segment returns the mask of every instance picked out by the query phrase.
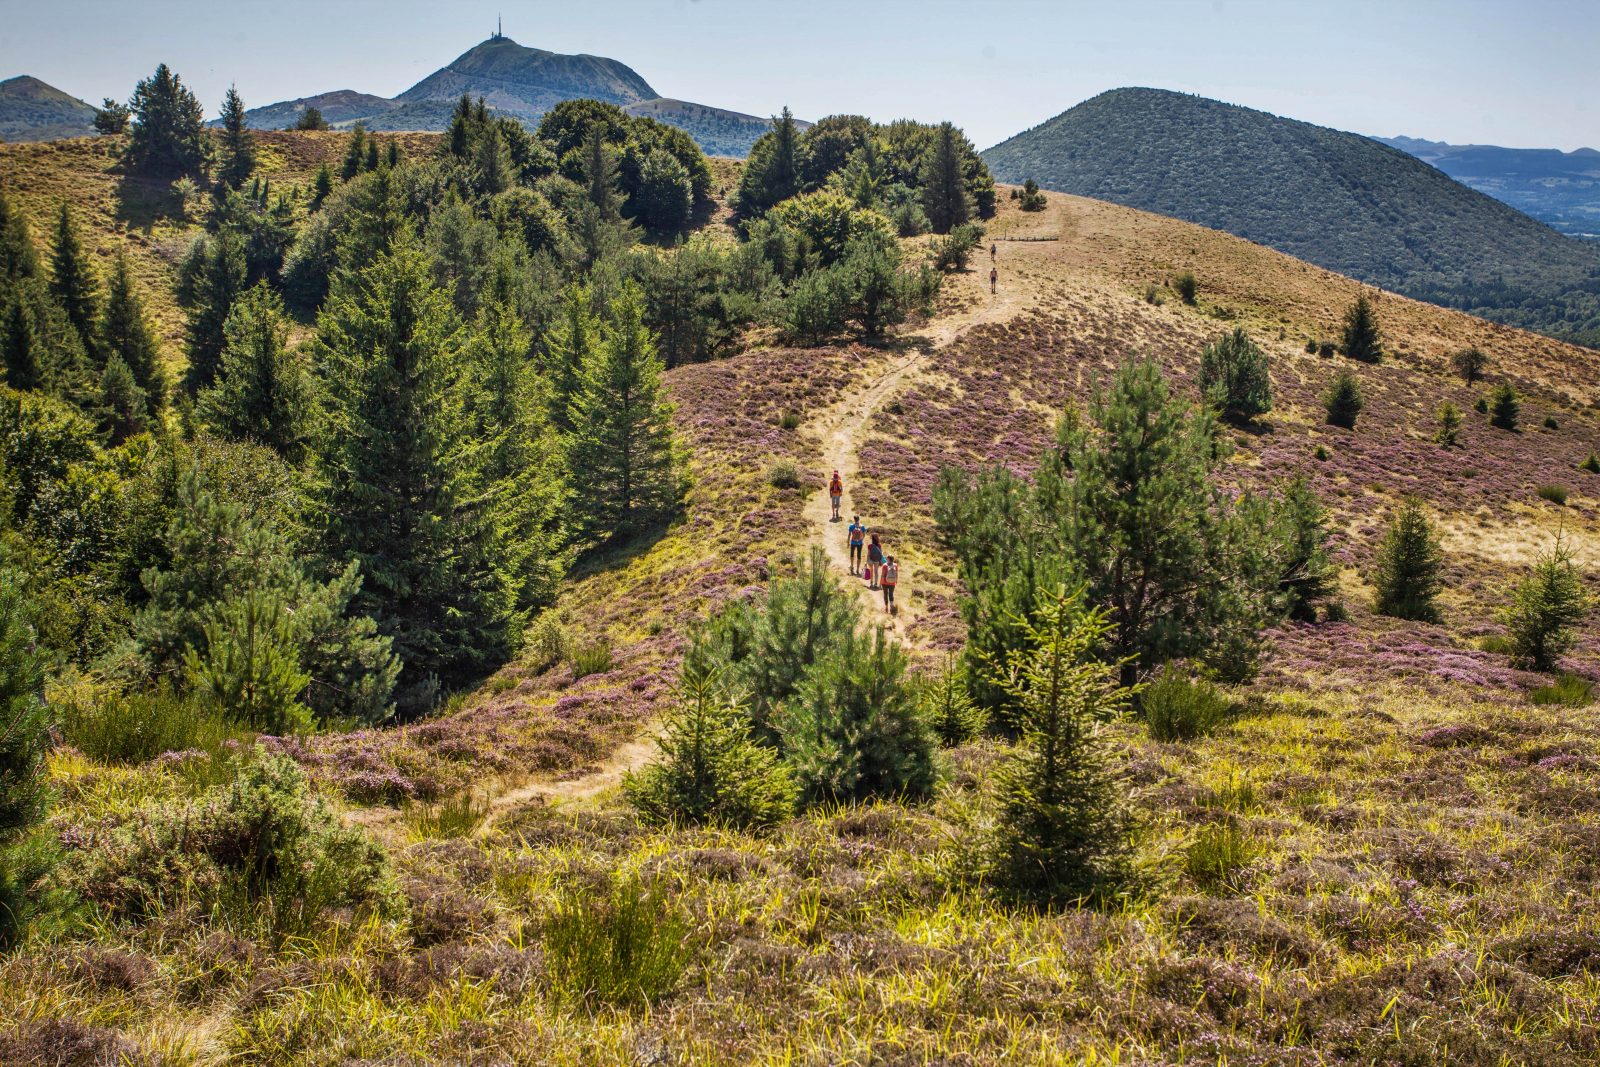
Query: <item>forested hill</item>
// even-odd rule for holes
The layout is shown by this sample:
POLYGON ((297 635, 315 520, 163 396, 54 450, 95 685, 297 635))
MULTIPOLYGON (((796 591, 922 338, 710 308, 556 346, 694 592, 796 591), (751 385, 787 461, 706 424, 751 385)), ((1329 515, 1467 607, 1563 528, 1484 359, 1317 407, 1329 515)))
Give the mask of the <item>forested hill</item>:
POLYGON ((0 141, 33 141, 67 137, 87 136, 93 133, 94 107, 34 77, 24 75, 0 81, 0 141))
POLYGON ((1498 321, 1600 346, 1600 248, 1566 237, 1501 202, 1468 188, 1414 157, 1370 139, 1200 97, 1131 87, 1102 94, 988 150, 983 157, 999 181, 1036 180, 1041 186, 1173 216, 1230 232, 1367 282, 1498 321))
POLYGON ((1466 185, 1506 203, 1569 235, 1600 238, 1600 152, 1588 147, 1566 152, 1555 149, 1525 149, 1486 145, 1459 145, 1402 136, 1378 140, 1419 158, 1466 185))

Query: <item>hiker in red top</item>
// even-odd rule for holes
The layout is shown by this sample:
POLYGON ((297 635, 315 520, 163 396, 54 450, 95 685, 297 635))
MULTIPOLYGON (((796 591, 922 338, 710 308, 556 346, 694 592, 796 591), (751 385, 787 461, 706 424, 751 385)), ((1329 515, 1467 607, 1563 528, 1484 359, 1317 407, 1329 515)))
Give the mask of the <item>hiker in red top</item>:
POLYGON ((895 601, 895 591, 898 580, 899 566, 896 557, 888 556, 883 567, 880 580, 883 596, 885 610, 891 614, 897 614, 897 607, 895 601))
POLYGON ((885 559, 884 552, 878 534, 873 532, 870 536, 870 542, 867 548, 867 577, 869 588, 875 591, 879 588, 879 572, 885 559))
POLYGON ((841 476, 838 470, 833 470, 829 487, 829 493, 831 504, 831 521, 836 522, 840 520, 840 511, 843 488, 841 476))

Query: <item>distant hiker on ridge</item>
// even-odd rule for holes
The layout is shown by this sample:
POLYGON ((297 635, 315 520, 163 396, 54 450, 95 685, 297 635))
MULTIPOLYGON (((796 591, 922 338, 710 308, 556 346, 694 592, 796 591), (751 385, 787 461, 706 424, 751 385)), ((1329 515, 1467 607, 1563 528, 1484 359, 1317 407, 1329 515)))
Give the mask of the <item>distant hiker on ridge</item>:
POLYGON ((840 520, 840 510, 843 487, 840 472, 836 468, 833 472, 829 486, 829 493, 832 512, 830 521, 836 522, 840 520))
POLYGON ((859 575, 861 566, 863 547, 866 529, 860 521, 859 516, 853 516, 851 524, 848 528, 847 534, 849 550, 849 573, 853 576, 859 575))

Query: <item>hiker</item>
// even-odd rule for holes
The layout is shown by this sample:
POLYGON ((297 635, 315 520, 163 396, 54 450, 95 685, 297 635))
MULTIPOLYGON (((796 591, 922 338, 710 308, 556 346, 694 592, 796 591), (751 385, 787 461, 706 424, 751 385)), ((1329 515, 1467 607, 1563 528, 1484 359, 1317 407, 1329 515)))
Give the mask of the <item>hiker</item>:
POLYGON ((829 486, 829 493, 832 512, 830 521, 836 522, 840 520, 840 511, 843 486, 839 470, 834 469, 829 486))
POLYGON ((849 549, 849 572, 852 577, 859 574, 862 561, 863 545, 867 528, 862 525, 858 516, 853 516, 851 524, 848 529, 847 534, 849 549))
POLYGON ((870 537, 870 542, 867 549, 867 577, 870 589, 876 591, 879 587, 879 575, 885 557, 884 552, 877 533, 872 533, 870 537))
POLYGON ((895 589, 897 584, 899 567, 895 556, 887 556, 882 572, 881 583, 885 610, 891 614, 897 614, 897 607, 895 603, 895 589))
POLYGON ((996 267, 992 267, 990 273, 991 293, 993 294, 997 292, 997 286, 998 272, 996 267))
POLYGON ((990 249, 992 261, 996 260, 997 256, 997 243, 991 243, 991 249, 990 249))

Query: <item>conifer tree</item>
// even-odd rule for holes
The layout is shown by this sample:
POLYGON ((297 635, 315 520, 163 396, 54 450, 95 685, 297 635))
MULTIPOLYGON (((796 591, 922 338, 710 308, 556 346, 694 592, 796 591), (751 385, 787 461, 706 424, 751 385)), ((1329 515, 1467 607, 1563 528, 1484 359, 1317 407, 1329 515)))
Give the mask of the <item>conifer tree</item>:
POLYGON ((273 449, 291 463, 298 463, 304 454, 312 408, 312 390, 308 371, 299 357, 287 350, 288 326, 281 299, 264 281, 248 291, 232 307, 224 325, 225 343, 216 380, 196 397, 196 413, 223 439, 250 440, 273 449))
POLYGON ((1452 366, 1465 382, 1472 384, 1483 378, 1489 362, 1487 354, 1477 347, 1470 347, 1456 352, 1450 357, 1452 366))
POLYGON ((307 209, 313 213, 319 211, 333 191, 333 182, 332 173, 327 164, 320 165, 314 176, 312 196, 307 209))
POLYGON ((204 175, 206 160, 206 142, 201 104, 163 62, 150 77, 137 84, 131 103, 134 120, 129 141, 122 157, 125 166, 133 172, 173 178, 184 176, 199 178, 204 175))
POLYGON ((310 675, 300 667, 294 622, 277 596, 260 589, 250 589, 209 609, 203 627, 203 654, 192 646, 186 653, 187 686, 192 693, 224 715, 252 729, 279 736, 303 733, 311 726, 311 712, 298 701, 310 682, 310 675))
POLYGON ((379 170, 381 163, 380 150, 378 140, 376 136, 369 135, 366 144, 366 149, 363 164, 363 170, 369 172, 379 170))
POLYGON ((316 357, 328 408, 325 436, 318 443, 319 488, 328 517, 326 550, 333 559, 356 562, 364 582, 355 602, 392 641, 404 665, 399 700, 406 714, 427 709, 441 685, 452 688, 478 675, 508 653, 513 603, 492 529, 475 497, 470 458, 462 447, 461 407, 455 378, 464 339, 459 319, 448 297, 434 286, 427 260, 408 231, 403 230, 372 264, 341 271, 317 323, 316 357))
POLYGON ((40 880, 48 868, 38 852, 31 848, 29 838, 43 818, 49 798, 43 764, 51 745, 49 713, 43 701, 44 659, 36 648, 22 577, 7 567, 7 560, 0 555, 0 950, 12 947, 21 936, 34 908, 40 880))
POLYGON ((129 108, 120 102, 105 96, 101 107, 97 109, 93 121, 96 132, 102 135, 113 136, 126 132, 131 116, 129 108))
POLYGON ((1241 327, 1206 345, 1201 354, 1199 379, 1202 392, 1216 402, 1221 413, 1227 418, 1247 420, 1272 410, 1271 388, 1266 354, 1241 327))
POLYGON ((1081 590, 1074 595, 1059 587, 1045 596, 1026 623, 1027 642, 987 668, 1017 708, 1021 737, 1017 755, 999 771, 1000 810, 994 850, 996 881, 1016 896, 1049 904, 1112 895, 1131 877, 1131 821, 1126 795, 1115 773, 1103 725, 1125 713, 1130 691, 1117 685, 1117 665, 1095 659, 1096 649, 1108 642, 1112 625, 1104 609, 1084 607, 1081 590))
POLYGON ((17 293, 4 307, 5 320, 0 326, 0 365, 4 371, 6 385, 15 390, 35 390, 43 388, 45 380, 42 348, 34 320, 22 293, 17 293))
POLYGON ((1300 621, 1315 621, 1317 605, 1332 595, 1335 589, 1334 567, 1328 551, 1327 510, 1306 478, 1298 475, 1281 488, 1274 503, 1262 505, 1267 513, 1259 525, 1268 531, 1268 544, 1284 609, 1290 618, 1300 621))
POLYGON ((1586 591, 1572 552, 1560 534, 1551 550, 1538 556, 1531 573, 1515 587, 1510 604, 1500 613, 1511 641, 1513 662, 1525 668, 1544 671, 1552 670, 1574 643, 1577 627, 1592 609, 1593 599, 1586 591))
POLYGON ((292 128, 298 131, 318 131, 330 129, 330 125, 319 109, 314 107, 307 107, 295 123, 292 128))
POLYGON ((1400 506, 1393 516, 1377 551, 1373 580, 1376 587, 1375 610, 1380 614, 1413 621, 1437 621, 1439 616, 1434 601, 1441 587, 1442 555, 1436 532, 1420 500, 1410 496, 1400 506))
POLYGON ((187 308, 186 344, 189 363, 183 384, 192 395, 214 383, 226 339, 225 324, 234 303, 246 287, 247 269, 243 240, 232 228, 226 228, 197 242, 184 265, 183 276, 180 280, 180 297, 187 308))
POLYGON ((167 374, 160 357, 159 345, 134 285, 131 270, 125 254, 119 254, 113 268, 99 331, 101 347, 108 360, 119 357, 131 373, 135 384, 143 391, 151 409, 159 411, 166 402, 167 374))
POLYGON ((221 160, 217 177, 228 188, 239 189, 256 169, 256 148, 254 135, 248 128, 244 103, 235 86, 229 86, 221 111, 221 160))
POLYGON ((1445 401, 1438 409, 1436 415, 1437 429, 1434 437, 1435 441, 1448 448, 1457 445, 1460 428, 1463 422, 1463 416, 1459 408, 1451 402, 1445 401))
POLYGON ((98 346, 99 290, 91 263, 81 243, 67 203, 63 201, 60 205, 51 265, 49 292, 61 307, 78 336, 86 354, 93 358, 98 346))
POLYGON ((349 181, 362 172, 365 155, 367 134, 365 124, 358 121, 353 125, 341 167, 341 180, 349 181))
POLYGON ((445 141, 445 148, 448 154, 459 160, 465 160, 469 157, 473 138, 472 115, 472 103, 469 94, 464 93, 455 105, 447 129, 445 141))
POLYGON ((149 422, 149 410, 145 393, 138 385, 130 369, 119 355, 112 355, 107 361, 101 376, 99 402, 101 428, 108 436, 112 444, 120 444, 128 438, 145 430, 149 422))
POLYGON ((1514 387, 1507 383, 1503 383, 1490 392, 1489 405, 1490 425, 1510 431, 1516 430, 1520 413, 1520 400, 1514 387))
POLYGON ((0 187, 0 294, 22 280, 36 277, 39 272, 38 259, 25 218, 9 201, 4 189, 0 187))
POLYGON ((582 145, 583 179, 589 201, 603 222, 610 223, 620 219, 621 195, 618 188, 618 162, 616 152, 606 143, 604 126, 596 122, 590 128, 582 145))
POLYGON ((937 128, 929 146, 928 154, 922 165, 922 186, 923 206, 935 233, 948 234, 954 227, 967 223, 972 218, 975 208, 966 185, 959 133, 951 122, 944 122, 937 128))
POLYGON ((687 477, 672 426, 673 406, 662 394, 660 377, 663 369, 652 335, 643 320, 643 295, 631 282, 620 287, 609 309, 609 321, 602 325, 600 341, 584 367, 580 387, 570 410, 569 456, 572 469, 579 472, 586 491, 578 503, 582 533, 592 541, 631 537, 668 519, 677 512, 687 488, 687 477))
POLYGON ((639 170, 638 188, 631 199, 633 213, 638 222, 654 234, 676 234, 688 223, 693 204, 693 191, 688 171, 669 151, 657 148, 647 153, 639 170))
POLYGON ((478 175, 478 190, 482 195, 491 196, 501 193, 510 188, 514 181, 511 163, 504 139, 497 125, 490 125, 480 137, 475 162, 478 175))
POLYGON ((752 148, 742 175, 737 195, 739 212, 747 218, 761 215, 778 203, 802 192, 801 174, 803 153, 797 125, 789 108, 785 107, 779 117, 774 119, 772 129, 762 136, 752 148))
POLYGON ((972 699, 968 690, 965 671, 952 655, 947 657, 945 669, 940 675, 923 686, 921 702, 929 724, 945 746, 955 746, 963 744, 981 735, 988 725, 988 716, 972 699))
POLYGON ((1322 397, 1326 415, 1326 420, 1329 424, 1353 430, 1358 416, 1364 405, 1359 383, 1350 372, 1341 370, 1322 397))
POLYGON ((1347 356, 1367 363, 1378 363, 1382 357, 1382 338, 1372 303, 1366 294, 1362 292, 1346 314, 1340 349, 1347 356))

